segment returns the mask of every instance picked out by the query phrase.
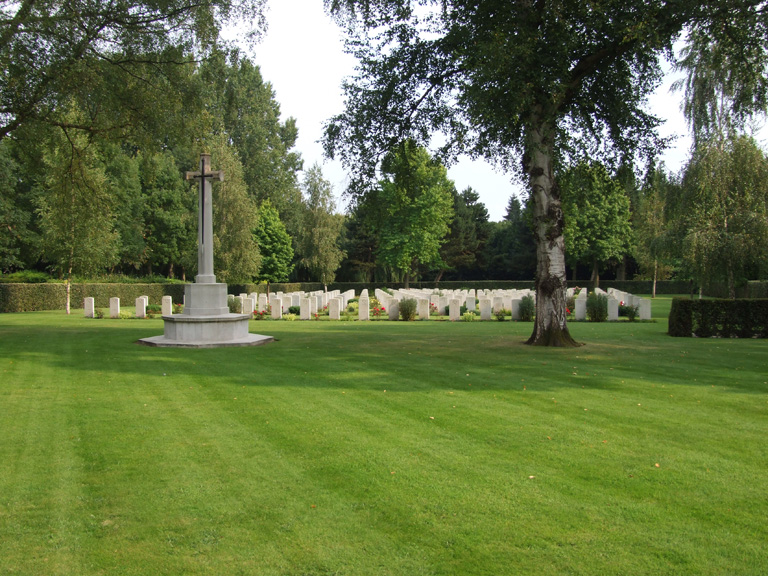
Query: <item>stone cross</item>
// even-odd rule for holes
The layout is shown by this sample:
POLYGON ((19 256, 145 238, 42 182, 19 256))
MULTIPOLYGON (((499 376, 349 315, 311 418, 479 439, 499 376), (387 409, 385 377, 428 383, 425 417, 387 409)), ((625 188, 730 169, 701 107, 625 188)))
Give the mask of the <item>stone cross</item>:
POLYGON ((196 283, 206 284, 217 283, 213 270, 213 248, 211 180, 224 181, 224 174, 220 171, 211 171, 210 166, 211 154, 203 153, 200 157, 200 170, 196 172, 186 172, 185 180, 200 179, 199 194, 198 243, 198 273, 195 279, 196 283))

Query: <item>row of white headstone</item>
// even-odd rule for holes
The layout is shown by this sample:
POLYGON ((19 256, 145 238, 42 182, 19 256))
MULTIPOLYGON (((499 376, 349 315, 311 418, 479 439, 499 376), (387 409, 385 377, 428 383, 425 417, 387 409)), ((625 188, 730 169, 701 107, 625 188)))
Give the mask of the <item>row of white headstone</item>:
MULTIPOLYGON (((536 296, 532 290, 459 290, 447 291, 416 289, 385 291, 377 288, 374 295, 384 308, 383 312, 391 320, 399 319, 399 303, 405 299, 415 299, 417 303, 417 315, 419 319, 429 319, 431 310, 436 310, 438 315, 447 315, 451 321, 461 320, 461 308, 465 307, 468 312, 480 311, 480 320, 490 320, 493 314, 502 310, 510 311, 512 320, 520 320, 519 306, 524 296, 536 296)), ((325 291, 259 294, 254 293, 228 297, 236 302, 235 308, 244 314, 269 313, 273 319, 280 319, 293 307, 300 307, 300 320, 309 320, 327 307, 330 319, 339 320, 342 312, 355 295, 354 289, 344 292, 336 291, 325 291)), ((651 304, 649 300, 611 288, 606 292, 597 287, 594 292, 607 295, 609 321, 618 320, 619 304, 638 307, 638 318, 644 321, 651 318, 651 304)), ((587 290, 582 289, 575 298, 574 316, 576 320, 587 320, 586 310, 587 290)), ((370 320, 370 301, 368 290, 364 289, 359 297, 358 320, 370 320)), ((144 319, 149 301, 149 296, 141 296, 135 300, 136 317, 144 319)), ((173 303, 171 296, 163 296, 162 301, 162 316, 172 316, 173 303)), ((110 318, 120 318, 120 298, 110 298, 110 318)), ((95 315, 94 297, 87 297, 84 302, 85 316, 91 318, 95 315)), ((574 297, 574 289, 568 288, 567 297, 574 297)))
POLYGON ((433 309, 440 316, 447 316, 452 321, 462 320, 462 307, 466 307, 467 312, 480 311, 480 320, 490 320, 494 314, 503 310, 509 311, 513 320, 520 320, 520 303, 525 296, 535 296, 535 292, 531 290, 476 290, 472 289, 454 290, 420 289, 402 289, 387 291, 376 289, 375 295, 385 308, 390 320, 396 320, 399 316, 399 303, 406 299, 416 299, 418 319, 428 320, 433 309))
POLYGON ((300 319, 308 320, 327 308, 331 317, 339 320, 341 312, 355 296, 354 290, 349 290, 345 292, 335 290, 330 292, 321 291, 305 292, 301 291, 288 293, 279 292, 266 294, 244 293, 237 296, 229 295, 230 300, 235 302, 234 309, 246 314, 252 314, 256 312, 263 314, 269 313, 273 319, 282 319, 284 314, 288 313, 291 306, 300 308, 300 319))
MULTIPOLYGON (((610 287, 607 292, 599 288, 595 288, 595 293, 599 295, 602 294, 607 297, 608 316, 607 321, 616 321, 619 317, 619 304, 623 305, 637 307, 638 313, 637 317, 641 320, 651 320, 651 301, 610 287)), ((588 290, 582 289, 575 297, 575 303, 574 318, 577 320, 587 320, 587 304, 588 290)), ((567 291, 567 297, 574 297, 574 289, 570 287, 567 291)))
MULTIPOLYGON (((145 318, 147 315, 147 308, 149 304, 149 296, 141 296, 135 300, 135 314, 137 318, 145 318)), ((95 299, 92 297, 86 297, 84 300, 84 316, 92 319, 95 315, 95 299)), ((172 314, 173 304, 171 295, 162 297, 162 316, 169 316, 172 314)), ((110 318, 120 318, 120 298, 114 297, 110 299, 110 318)))

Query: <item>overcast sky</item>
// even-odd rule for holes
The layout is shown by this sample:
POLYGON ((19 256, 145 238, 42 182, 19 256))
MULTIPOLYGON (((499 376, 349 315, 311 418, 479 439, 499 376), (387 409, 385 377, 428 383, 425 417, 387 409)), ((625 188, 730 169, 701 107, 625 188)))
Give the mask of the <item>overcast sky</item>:
MULTIPOLYGON (((317 162, 321 165, 325 178, 332 183, 336 196, 340 197, 346 186, 344 170, 339 163, 324 160, 321 146, 318 142, 322 135, 323 122, 343 110, 341 79, 354 73, 355 60, 343 52, 342 32, 324 12, 322 0, 269 0, 268 31, 264 39, 250 54, 255 63, 260 66, 263 78, 273 86, 283 119, 293 115, 297 120, 299 136, 296 148, 302 155, 306 169, 317 162)), ((498 221, 503 218, 509 198, 514 194, 522 194, 522 188, 512 182, 510 176, 497 172, 485 162, 474 162, 467 159, 449 168, 449 175, 460 191, 470 186, 477 191, 489 212, 491 220, 498 221)), ((676 135, 680 136, 675 147, 666 152, 664 159, 668 169, 678 171, 686 158, 689 145, 685 123, 679 110, 681 93, 670 94, 669 89, 670 79, 657 92, 651 102, 651 110, 667 121, 660 131, 663 136, 676 135)), ((346 201, 339 199, 339 209, 344 210, 346 201)))

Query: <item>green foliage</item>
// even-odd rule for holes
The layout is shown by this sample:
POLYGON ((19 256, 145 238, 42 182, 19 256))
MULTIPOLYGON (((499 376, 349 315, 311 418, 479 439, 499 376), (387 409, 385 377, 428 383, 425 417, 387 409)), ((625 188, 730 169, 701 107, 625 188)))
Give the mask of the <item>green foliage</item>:
POLYGON ((280 108, 271 85, 262 78, 260 69, 238 51, 226 52, 216 49, 200 68, 200 77, 212 108, 213 122, 222 124, 223 130, 238 155, 242 169, 242 177, 248 196, 260 205, 268 199, 279 214, 281 219, 292 236, 300 229, 302 201, 296 175, 301 168, 301 159, 299 153, 290 151, 295 145, 298 134, 295 118, 280 122, 280 108))
MULTIPOLYGON (((151 302, 161 302, 163 296, 170 295, 174 302, 182 302, 184 295, 184 284, 71 284, 71 299, 77 307, 82 307, 84 298, 93 296, 96 307, 108 307, 110 297, 118 297, 124 302, 134 302, 139 296, 148 295, 151 302)), ((0 312, 17 312, 47 310, 63 310, 66 305, 66 285, 62 283, 49 283, 42 284, 24 284, 16 283, 6 284, 0 283, 0 312)))
POLYGON ((0 276, 0 282, 5 283, 44 283, 52 279, 48 273, 31 270, 23 270, 16 272, 0 276))
POLYGON ((633 225, 635 243, 633 253, 643 276, 652 280, 665 279, 671 275, 671 256, 674 252, 674 244, 667 199, 680 195, 680 184, 670 175, 665 172, 663 166, 649 174, 646 184, 642 189, 633 216, 633 225))
POLYGON ((264 24, 262 16, 264 0, 215 0, 203 3, 189 3, 178 0, 155 2, 129 0, 119 3, 94 3, 76 0, 63 7, 58 3, 47 0, 2 6, 2 21, 7 22, 0 47, 0 58, 6 63, 0 93, 4 114, 0 124, 0 138, 14 131, 37 123, 58 126, 66 122, 60 111, 72 102, 92 111, 77 125, 93 133, 107 133, 114 136, 168 122, 181 103, 184 85, 180 82, 191 60, 190 53, 203 54, 215 43, 221 27, 227 23, 240 23, 242 36, 254 38, 264 24))
POLYGON ((257 226, 254 231, 254 236, 262 257, 261 267, 258 276, 259 280, 270 282, 286 282, 292 268, 293 252, 291 238, 286 231, 285 227, 281 221, 277 211, 267 199, 259 209, 257 226))
POLYGON ((476 315, 472 312, 464 312, 461 316, 463 321, 466 322, 471 322, 475 320, 476 319, 476 315))
POLYGON ((484 259, 487 265, 486 278, 521 280, 534 278, 536 269, 536 254, 535 239, 531 228, 532 214, 530 201, 526 200, 523 206, 517 197, 513 196, 509 199, 506 213, 503 221, 490 223, 489 237, 485 249, 484 259))
POLYGON ((635 321, 639 313, 639 307, 620 303, 618 307, 618 317, 627 317, 630 322, 635 321))
POLYGON ((734 135, 725 140, 716 141, 698 147, 685 171, 681 193, 674 206, 678 244, 682 248, 681 255, 690 275, 702 284, 718 281, 727 283, 730 298, 736 297, 736 286, 750 276, 756 277, 756 271, 765 263, 764 248, 768 242, 768 160, 751 137, 734 135))
POLYGON ((20 179, 20 166, 12 154, 11 149, 12 143, 8 140, 1 140, 0 145, 0 170, 4 176, 0 182, 0 231, 0 273, 24 267, 22 251, 24 243, 30 241, 31 232, 29 227, 32 216, 31 212, 24 209, 20 196, 15 185, 20 179))
POLYGON ((603 165, 596 163, 589 164, 580 163, 565 172, 559 180, 562 193, 565 225, 565 241, 566 253, 575 262, 581 261, 593 265, 593 281, 597 279, 598 265, 611 260, 618 260, 630 251, 631 244, 630 203, 623 188, 617 180, 611 178, 603 165))
POLYGON ((161 268, 171 277, 175 276, 177 268, 187 267, 193 272, 196 265, 197 237, 197 196, 183 179, 181 172, 172 153, 166 150, 155 154, 148 152, 139 155, 144 211, 143 220, 150 271, 154 267, 161 268), (189 261, 185 262, 184 254, 188 255, 189 261))
POLYGON ((532 322, 534 318, 535 314, 535 301, 534 297, 530 295, 525 295, 521 300, 518 307, 519 312, 520 320, 524 322, 532 322))
POLYGON ((417 263, 432 264, 439 260, 439 250, 448 231, 453 208, 453 183, 447 179, 446 168, 433 160, 424 148, 418 147, 410 140, 402 143, 386 156, 382 165, 382 172, 385 176, 375 194, 374 202, 377 212, 378 257, 383 262, 404 274, 407 282, 417 263))
POLYGON ((510 313, 510 311, 505 309, 500 309, 495 312, 494 313, 495 318, 499 321, 504 321, 506 318, 510 313))
POLYGON ((240 314, 242 311, 241 302, 235 298, 228 298, 227 301, 228 308, 230 313, 236 314, 240 314))
MULTIPOLYGON (((65 137, 64 133, 56 132, 43 156, 47 175, 40 187, 38 198, 38 210, 46 258, 54 268, 69 278, 74 274, 89 274, 116 263, 119 235, 115 230, 111 199, 107 187, 107 178, 94 149, 82 133, 76 132, 65 137)), ((82 115, 74 109, 68 117, 75 123, 82 115)))
POLYGON ((470 187, 459 193, 454 188, 452 192, 453 196, 453 216, 449 226, 449 232, 440 250, 441 269, 438 280, 442 277, 443 272, 449 271, 453 272, 460 277, 473 269, 485 267, 484 257, 486 244, 491 230, 488 220, 489 216, 486 208, 483 203, 479 201, 479 195, 470 187))
POLYGON ((335 205, 331 184, 323 178, 319 165, 315 164, 306 172, 303 185, 306 197, 306 201, 301 216, 301 225, 297 233, 297 247, 300 265, 307 269, 311 279, 317 280, 324 284, 328 284, 334 281, 337 269, 345 255, 339 244, 344 223, 343 216, 335 213, 335 205))
POLYGON ((291 314, 296 315, 300 315, 300 306, 290 306, 288 309, 288 313, 291 314))
POLYGON ((605 322, 608 317, 608 297, 604 294, 597 294, 592 292, 587 295, 586 310, 588 320, 592 322, 605 322))
POLYGON ((237 154, 237 150, 230 146, 223 135, 217 135, 210 146, 215 165, 226 174, 224 180, 213 185, 214 272, 222 282, 246 282, 252 280, 259 273, 261 257, 259 249, 252 230, 258 227, 257 210, 254 201, 248 196, 243 174, 243 169, 237 154))
POLYGON ((402 321, 414 321, 417 317, 417 307, 418 303, 416 299, 408 298, 399 301, 399 310, 402 321))
POLYGON ((668 332, 671 336, 686 337, 693 336, 703 338, 715 337, 724 338, 768 338, 768 299, 746 300, 692 300, 675 298, 670 311, 668 332))

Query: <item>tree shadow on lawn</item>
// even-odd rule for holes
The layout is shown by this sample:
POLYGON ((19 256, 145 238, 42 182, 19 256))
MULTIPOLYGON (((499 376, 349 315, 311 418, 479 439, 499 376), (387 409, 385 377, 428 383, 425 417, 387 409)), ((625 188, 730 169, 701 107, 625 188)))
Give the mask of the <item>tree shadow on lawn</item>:
POLYGON ((632 327, 643 332, 641 339, 615 327, 575 329, 577 339, 587 340, 588 346, 568 350, 535 348, 522 344, 531 325, 464 323, 433 325, 422 323, 304 323, 252 322, 250 331, 276 336, 277 342, 255 347, 204 349, 151 348, 136 345, 137 340, 163 331, 158 320, 78 320, 72 323, 66 319, 46 325, 7 325, 0 327, 5 359, 45 364, 60 371, 127 374, 142 380, 173 374, 176 378, 215 379, 237 386, 338 388, 411 392, 438 389, 508 390, 513 389, 546 390, 581 388, 612 390, 625 387, 624 381, 674 385, 724 386, 743 392, 768 393, 768 385, 760 363, 767 347, 764 341, 672 339, 659 331, 640 327, 632 327))

